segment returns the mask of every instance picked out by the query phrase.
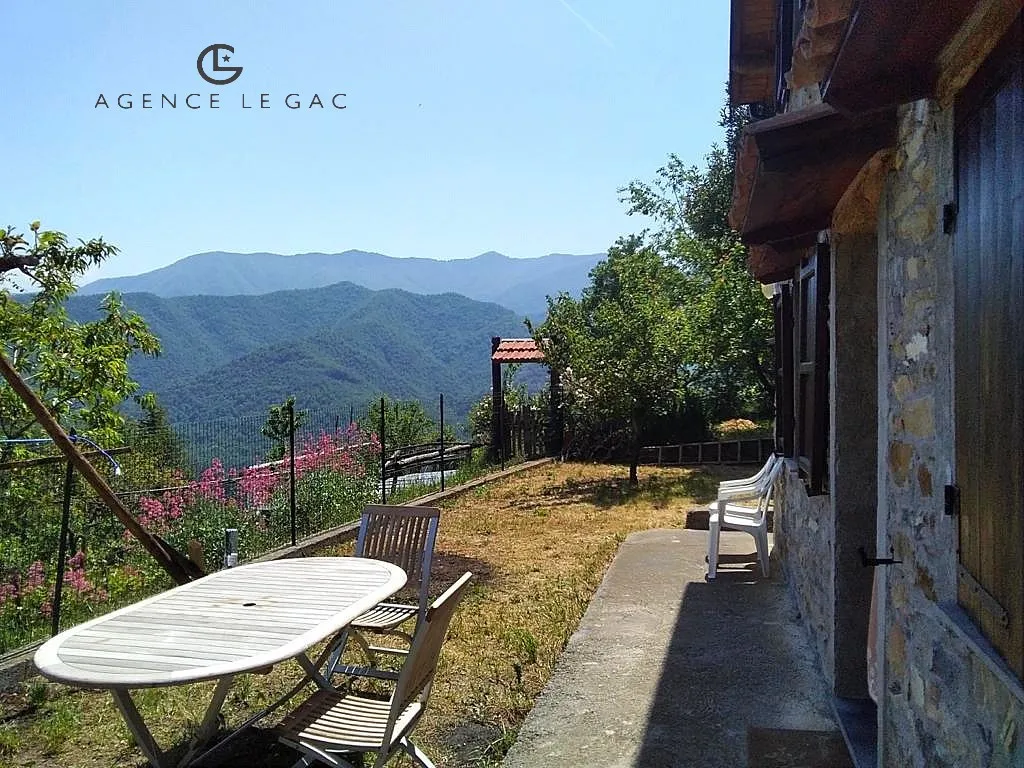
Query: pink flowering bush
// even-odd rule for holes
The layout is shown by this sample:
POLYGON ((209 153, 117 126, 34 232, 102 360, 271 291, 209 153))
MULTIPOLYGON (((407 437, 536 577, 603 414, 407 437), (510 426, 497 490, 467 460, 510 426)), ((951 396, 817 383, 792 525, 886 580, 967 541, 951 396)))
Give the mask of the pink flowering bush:
MULTIPOLYGON (((239 529, 240 558, 245 559, 291 541, 289 456, 279 460, 238 469, 227 469, 215 458, 197 479, 155 495, 144 495, 138 498, 138 519, 148 529, 166 538, 183 552, 193 539, 201 543, 208 568, 219 568, 222 561, 224 529, 239 529)), ((331 527, 356 518, 364 505, 375 500, 380 475, 374 474, 379 462, 380 443, 376 435, 366 435, 354 424, 347 428, 306 437, 296 449, 295 463, 297 528, 299 536, 331 527)), ((146 565, 145 558, 135 557, 139 565, 155 575, 155 564, 146 565)), ((127 543, 138 556, 140 547, 125 534, 127 543)))
MULTIPOLYGON (((31 636, 39 633, 31 630, 40 624, 41 617, 48 627, 53 608, 52 600, 54 593, 53 574, 48 574, 44 563, 37 560, 30 564, 23 574, 9 570, 0 586, 0 652, 17 646, 27 632, 31 636)), ((96 613, 98 607, 107 603, 109 596, 107 590, 94 584, 87 574, 86 553, 79 551, 68 559, 63 577, 62 614, 61 626, 67 626, 89 618, 96 613)))
MULTIPOLYGON (((216 458, 196 478, 188 478, 179 470, 163 470, 159 481, 170 487, 121 497, 143 527, 188 553, 190 540, 201 543, 208 571, 222 566, 224 529, 239 529, 240 559, 249 558, 291 541, 291 519, 289 458, 281 460, 231 470, 216 458)), ((103 507, 89 517, 80 499, 72 513, 72 552, 62 577, 61 626, 66 627, 170 586, 171 580, 140 545, 103 507)), ((297 535, 302 536, 356 519, 363 506, 378 498, 380 443, 375 435, 368 435, 353 427, 309 436, 297 443, 295 461, 297 535)), ((54 594, 56 547, 60 520, 50 512, 59 506, 59 498, 42 500, 25 495, 25 508, 49 511, 30 527, 31 537, 0 536, 0 653, 48 635, 54 594)), ((10 486, 8 500, 18 487, 10 486)))

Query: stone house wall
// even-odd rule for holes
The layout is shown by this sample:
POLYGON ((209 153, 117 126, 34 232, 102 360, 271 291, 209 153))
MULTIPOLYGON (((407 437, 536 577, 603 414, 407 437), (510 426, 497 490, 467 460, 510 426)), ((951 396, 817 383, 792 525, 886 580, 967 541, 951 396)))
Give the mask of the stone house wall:
POLYGON ((891 547, 900 563, 885 568, 884 655, 881 743, 884 766, 1024 766, 1024 688, 977 636, 972 624, 957 606, 957 519, 943 514, 943 486, 951 480, 954 462, 952 238, 942 232, 942 207, 953 198, 953 111, 926 99, 900 109, 898 144, 879 213, 879 514, 883 519, 878 546, 891 547))
MULTIPOLYGON (((880 754, 882 765, 919 768, 938 766, 1024 766, 1024 686, 991 649, 957 605, 957 520, 944 514, 943 486, 951 481, 954 463, 952 238, 942 231, 942 206, 953 199, 953 109, 925 99, 900 108, 898 145, 882 171, 877 226, 877 264, 867 263, 877 277, 877 495, 879 523, 875 551, 903 562, 883 567, 884 604, 880 638, 883 661, 880 715, 880 754)), ((829 687, 836 693, 841 651, 837 653, 837 551, 850 546, 837 519, 838 498, 831 495, 809 497, 794 468, 782 475, 776 525, 776 551, 811 634, 829 687)), ((835 478, 844 445, 833 413, 830 474, 835 478)), ((856 343, 848 334, 833 341, 833 367, 837 361, 836 346, 856 343)), ((833 403, 843 409, 843 395, 833 390, 833 403)), ((844 291, 837 263, 837 290, 844 291)))
MULTIPOLYGON (((809 496, 793 464, 781 476, 774 522, 775 538, 775 550, 794 594, 820 660, 833 659, 834 589, 833 535, 834 529, 833 511, 829 495, 809 496)), ((830 688, 834 688, 834 671, 832 665, 823 663, 822 667, 830 688)))

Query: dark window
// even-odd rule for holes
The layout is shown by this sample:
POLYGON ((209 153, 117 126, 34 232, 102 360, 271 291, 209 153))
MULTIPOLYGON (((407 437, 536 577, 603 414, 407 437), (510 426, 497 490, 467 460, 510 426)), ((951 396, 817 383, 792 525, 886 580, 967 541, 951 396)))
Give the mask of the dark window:
POLYGON ((1024 677, 1024 83, 1022 21, 1019 17, 1011 32, 960 95, 956 107, 956 206, 954 256, 955 337, 954 341, 956 482, 960 494, 958 592, 959 602, 1014 671, 1024 677))
POLYGON ((789 90, 785 75, 791 68, 795 40, 801 25, 805 0, 778 0, 777 7, 777 39, 775 51, 776 55, 776 112, 780 114, 786 111, 789 99, 789 90))

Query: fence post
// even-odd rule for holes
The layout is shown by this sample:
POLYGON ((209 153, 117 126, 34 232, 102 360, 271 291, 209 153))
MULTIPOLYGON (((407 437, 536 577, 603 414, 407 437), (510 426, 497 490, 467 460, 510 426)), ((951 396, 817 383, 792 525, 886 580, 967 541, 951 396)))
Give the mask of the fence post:
POLYGON ((224 532, 225 549, 223 567, 230 568, 237 566, 238 562, 238 544, 239 542, 238 529, 234 528, 227 528, 224 532))
POLYGON ((291 542, 292 546, 295 546, 297 541, 296 518, 296 487, 295 464, 295 431, 294 406, 292 402, 288 400, 288 420, 289 444, 290 506, 291 542))
POLYGON ((499 451, 501 471, 505 469, 505 453, 506 443, 504 417, 505 412, 504 399, 503 384, 502 384, 499 402, 499 433, 500 437, 499 444, 499 451))
POLYGON ((381 396, 380 404, 381 408, 380 417, 381 475, 381 503, 386 505, 386 479, 385 430, 386 423, 385 420, 385 398, 381 396))
POLYGON ((66 566, 71 502, 74 477, 74 466, 70 459, 67 463, 64 486, 58 555, 57 568, 51 617, 51 636, 59 634, 61 608, 64 574, 66 566))
POLYGON ((439 450, 441 479, 440 483, 441 491, 445 492, 445 469, 444 450, 445 446, 444 419, 444 395, 440 392, 439 399, 440 427, 440 446, 439 450))

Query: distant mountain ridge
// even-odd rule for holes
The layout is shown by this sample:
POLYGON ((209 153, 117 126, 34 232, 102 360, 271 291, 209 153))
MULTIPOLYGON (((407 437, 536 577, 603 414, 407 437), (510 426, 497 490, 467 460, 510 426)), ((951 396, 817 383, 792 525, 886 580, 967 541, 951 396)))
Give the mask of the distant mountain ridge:
MULTIPOLYGON (((302 408, 361 409, 382 392, 394 397, 432 403, 444 392, 451 423, 464 421, 471 406, 490 390, 490 337, 526 335, 521 318, 507 308, 450 293, 427 296, 394 289, 374 291, 346 282, 320 288, 282 291, 260 295, 160 297, 144 293, 123 294, 125 306, 141 314, 163 345, 159 358, 135 356, 129 369, 144 391, 154 391, 174 422, 189 422, 265 414, 267 407, 293 394, 302 408)), ((71 318, 80 321, 94 319, 100 313, 97 295, 74 295, 66 303, 71 318)))
POLYGON ((456 293, 478 301, 493 302, 509 308, 518 313, 537 316, 546 311, 546 296, 562 291, 576 295, 589 284, 589 272, 606 254, 554 254, 528 259, 513 259, 496 252, 488 252, 472 258, 443 261, 421 258, 396 258, 377 253, 351 250, 336 254, 315 253, 295 254, 208 252, 189 256, 165 267, 135 276, 100 279, 79 287, 79 296, 117 291, 121 293, 149 293, 159 297, 259 295, 283 290, 317 288, 345 281, 373 290, 398 289, 425 295, 456 293))

